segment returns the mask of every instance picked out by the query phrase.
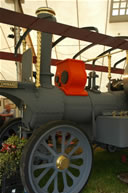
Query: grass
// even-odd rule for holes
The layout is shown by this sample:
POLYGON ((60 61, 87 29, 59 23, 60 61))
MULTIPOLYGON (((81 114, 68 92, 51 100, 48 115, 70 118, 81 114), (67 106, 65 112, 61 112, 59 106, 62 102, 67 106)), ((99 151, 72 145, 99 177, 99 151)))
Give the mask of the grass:
POLYGON ((110 153, 105 150, 98 148, 94 153, 94 161, 91 175, 89 179, 88 183, 82 193, 128 193, 128 184, 125 184, 120 181, 117 177, 118 174, 122 172, 128 172, 128 162, 126 163, 122 163, 121 158, 122 155, 126 155, 128 160, 128 152, 127 150, 119 151, 114 153, 110 153))

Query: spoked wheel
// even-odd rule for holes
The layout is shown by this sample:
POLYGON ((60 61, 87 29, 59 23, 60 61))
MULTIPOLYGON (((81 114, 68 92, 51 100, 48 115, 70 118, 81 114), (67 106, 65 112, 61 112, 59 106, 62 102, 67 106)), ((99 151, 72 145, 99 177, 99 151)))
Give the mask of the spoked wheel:
POLYGON ((14 119, 13 119, 9 121, 4 125, 0 128, 0 146, 2 145, 3 141, 7 140, 10 136, 14 135, 18 135, 19 137, 20 133, 20 128, 23 124, 21 118, 16 118, 14 119))
POLYGON ((87 182, 91 170, 92 164, 92 150, 91 146, 87 137, 76 125, 69 122, 63 121, 56 121, 58 122, 53 122, 45 125, 39 129, 35 130, 28 143, 24 150, 23 155, 21 161, 21 177, 27 193, 61 193, 59 192, 68 193, 77 193, 81 191, 87 182))

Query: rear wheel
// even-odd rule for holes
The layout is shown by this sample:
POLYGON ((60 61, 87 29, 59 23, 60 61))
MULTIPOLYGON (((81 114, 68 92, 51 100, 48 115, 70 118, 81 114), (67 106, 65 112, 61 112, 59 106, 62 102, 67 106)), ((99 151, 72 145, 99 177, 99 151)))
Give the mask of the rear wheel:
POLYGON ((77 193, 81 191, 87 182, 89 177, 92 165, 92 149, 88 138, 76 125, 66 121, 56 121, 45 125, 39 129, 35 130, 24 150, 23 155, 21 161, 21 177, 26 190, 29 193, 77 193))
POLYGON ((2 145, 3 141, 7 140, 10 136, 15 135, 21 136, 20 135, 20 128, 21 128, 23 124, 21 118, 17 118, 10 120, 4 125, 0 128, 0 146, 2 145))

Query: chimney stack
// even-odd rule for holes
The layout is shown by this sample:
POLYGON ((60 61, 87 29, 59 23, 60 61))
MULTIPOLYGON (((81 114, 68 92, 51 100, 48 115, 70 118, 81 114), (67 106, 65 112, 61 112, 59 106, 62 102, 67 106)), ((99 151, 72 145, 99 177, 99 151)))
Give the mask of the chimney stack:
MULTIPOLYGON (((51 58, 52 42, 52 34, 42 32, 41 35, 41 55, 40 62, 41 60, 40 65, 40 83, 42 87, 48 88, 52 88, 51 76, 52 78, 53 74, 51 72, 50 68, 51 62, 51 58)), ((36 11, 37 17, 49 20, 50 21, 56 21, 55 14, 55 12, 50 8, 46 7, 42 7, 40 8, 36 11)))

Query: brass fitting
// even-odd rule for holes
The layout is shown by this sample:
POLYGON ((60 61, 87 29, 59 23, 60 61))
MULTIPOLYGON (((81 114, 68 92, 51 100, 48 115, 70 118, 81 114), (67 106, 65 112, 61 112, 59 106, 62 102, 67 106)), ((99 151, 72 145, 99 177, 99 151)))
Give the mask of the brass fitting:
POLYGON ((68 158, 66 156, 62 155, 60 156, 59 156, 56 162, 56 167, 61 170, 67 169, 69 166, 70 162, 68 158))
POLYGON ((37 9, 36 14, 37 16, 43 13, 47 13, 54 16, 56 15, 53 9, 52 9, 48 7, 41 7, 37 9))
POLYGON ((26 40, 23 40, 22 42, 23 50, 23 54, 26 50, 26 40))
POLYGON ((115 116, 113 117, 117 116, 117 112, 115 111, 113 111, 112 114, 112 116, 115 116))
POLYGON ((111 77, 111 55, 109 53, 108 58, 108 78, 110 81, 111 77))
POLYGON ((120 113, 120 116, 124 116, 124 111, 120 111, 119 115, 120 113))
POLYGON ((37 34, 37 56, 36 71, 36 83, 35 84, 37 88, 40 87, 40 69, 41 55, 41 32, 38 31, 37 34))
POLYGON ((128 50, 126 50, 126 63, 128 66, 128 50))

